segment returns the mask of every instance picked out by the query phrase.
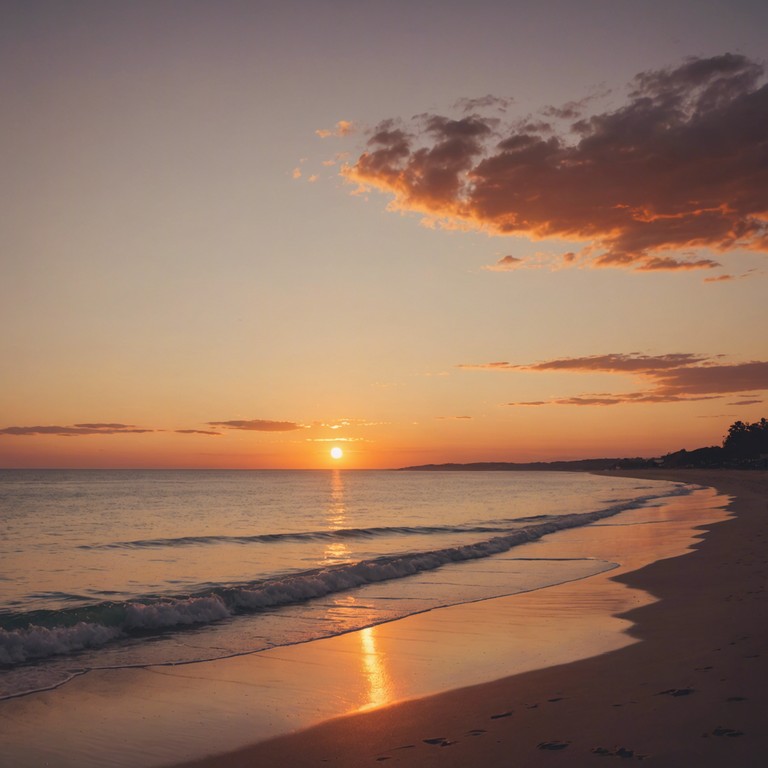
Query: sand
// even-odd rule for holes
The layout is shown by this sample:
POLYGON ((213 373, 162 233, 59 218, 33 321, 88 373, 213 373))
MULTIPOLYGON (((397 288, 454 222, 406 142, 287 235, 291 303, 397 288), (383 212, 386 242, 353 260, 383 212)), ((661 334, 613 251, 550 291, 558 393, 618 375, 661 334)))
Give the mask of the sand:
POLYGON ((263 766, 498 766, 601 765, 603 761, 642 760, 653 766, 717 766, 743 768, 768 765, 768 745, 761 732, 768 720, 765 586, 768 532, 768 472, 688 471, 623 474, 698 483, 735 497, 728 514, 715 490, 704 490, 668 503, 665 524, 625 527, 620 538, 609 525, 560 532, 527 547, 540 558, 555 555, 565 544, 576 557, 583 537, 584 553, 621 562, 616 570, 534 592, 442 609, 321 641, 207 663, 91 672, 55 690, 0 703, 0 766, 184 766, 228 768, 263 766))
MULTIPOLYGON (((236 768, 240 766, 362 766, 380 764, 403 766, 596 766, 621 761, 645 761, 651 766, 746 768, 768 765, 768 693, 766 581, 768 554, 768 476, 765 472, 692 471, 628 473, 636 477, 675 479, 706 484, 734 497, 731 519, 712 525, 696 551, 610 578, 659 598, 623 613, 622 618, 632 622, 630 634, 641 641, 601 655, 334 720, 296 734, 267 741, 233 753, 194 763, 196 767, 236 768)), ((602 578, 596 577, 554 590, 582 585, 602 578)))

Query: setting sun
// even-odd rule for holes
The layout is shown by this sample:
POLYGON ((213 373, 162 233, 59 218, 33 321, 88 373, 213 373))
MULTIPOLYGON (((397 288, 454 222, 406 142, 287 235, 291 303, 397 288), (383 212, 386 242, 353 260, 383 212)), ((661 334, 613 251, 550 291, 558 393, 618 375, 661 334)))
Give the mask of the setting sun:
POLYGON ((338 460, 342 458, 343 454, 342 449, 337 446, 331 449, 330 454, 334 460, 338 460))

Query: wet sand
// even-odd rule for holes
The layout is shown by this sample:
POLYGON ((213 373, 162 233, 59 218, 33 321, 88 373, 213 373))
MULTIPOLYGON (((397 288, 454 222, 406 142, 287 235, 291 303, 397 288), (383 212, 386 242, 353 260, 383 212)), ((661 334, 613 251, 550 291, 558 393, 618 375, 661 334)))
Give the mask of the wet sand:
MULTIPOLYGON (((707 471, 677 472, 624 473, 636 477, 669 479, 706 484, 734 497, 731 519, 714 524, 693 553, 659 561, 637 571, 593 578, 537 593, 539 599, 549 591, 561 603, 565 596, 580 611, 579 594, 594 596, 594 584, 610 579, 630 587, 624 600, 640 599, 640 606, 621 611, 620 619, 632 622, 629 634, 639 642, 580 661, 540 669, 491 682, 330 721, 299 733, 267 741, 237 752, 194 763, 197 768, 233 768, 268 765, 355 767, 380 764, 404 766, 594 766, 641 760, 652 766, 746 768, 768 765, 768 739, 764 731, 768 716, 768 613, 766 602, 768 523, 768 476, 765 472, 707 471), (655 595, 656 601, 636 597, 645 593, 655 595)), ((505 600, 521 604, 531 597, 522 594, 505 600)), ((622 597, 612 597, 620 608, 622 597)))

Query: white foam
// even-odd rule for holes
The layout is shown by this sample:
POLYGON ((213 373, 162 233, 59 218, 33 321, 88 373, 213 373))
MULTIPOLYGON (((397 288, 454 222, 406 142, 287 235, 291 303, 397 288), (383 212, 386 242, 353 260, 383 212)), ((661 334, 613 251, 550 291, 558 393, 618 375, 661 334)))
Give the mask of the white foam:
POLYGON ((219 596, 214 595, 209 597, 197 597, 149 604, 135 603, 128 604, 124 625, 127 629, 146 628, 159 628, 215 622, 233 615, 219 596))
POLYGON ((72 626, 48 628, 34 625, 24 629, 12 630, 0 630, 0 664, 14 664, 37 658, 69 653, 87 648, 100 647, 122 635, 120 628, 85 622, 81 622, 72 626))

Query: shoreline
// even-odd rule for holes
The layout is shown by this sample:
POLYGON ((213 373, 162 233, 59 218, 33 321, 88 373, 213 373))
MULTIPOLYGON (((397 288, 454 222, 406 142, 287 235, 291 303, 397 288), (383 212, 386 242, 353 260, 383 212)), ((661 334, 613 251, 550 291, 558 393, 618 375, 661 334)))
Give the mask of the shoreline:
MULTIPOLYGON (((406 766, 508 766, 511 752, 517 765, 544 765, 563 749, 570 765, 593 765, 600 755, 590 750, 598 746, 616 755, 618 747, 653 756, 657 765, 680 765, 687 753, 665 764, 663 748, 639 737, 591 733, 586 711, 601 722, 625 713, 634 719, 648 702, 657 707, 664 698, 688 706, 680 712, 691 712, 703 699, 694 683, 675 680, 651 692, 696 688, 690 695, 645 697, 659 669, 640 652, 649 645, 674 650, 679 667, 680 637, 690 636, 693 625, 687 617, 682 630, 661 636, 653 610, 703 582, 685 563, 701 553, 700 530, 711 530, 705 550, 734 522, 719 508, 707 508, 715 492, 697 491, 695 504, 686 509, 685 495, 668 507, 678 511, 665 521, 662 545, 658 542, 659 526, 643 525, 623 529, 622 565, 616 570, 530 592, 439 609, 327 639, 234 658, 188 665, 93 671, 53 691, 9 701, 0 711, 0 729, 12 736, 0 758, 0 765, 97 766, 191 766, 225 768, 256 765, 357 766, 381 762, 406 766), (646 540, 650 542, 657 561, 637 569, 646 540), (610 689, 626 678, 627 692, 610 689), (638 681, 636 671, 646 669, 648 680, 638 681), (47 735, 44 748, 38 744, 40 731, 47 735), (688 581, 674 576, 681 568, 688 581), (724 521, 700 526, 698 521, 724 521), (206 753, 214 757, 190 761, 206 753)), ((619 474, 641 479, 667 479, 729 490, 726 475, 712 479, 712 473, 651 471, 619 474)), ((585 554, 616 553, 616 528, 597 525, 584 540, 585 554)), ((529 554, 551 556, 565 540, 576 557, 583 529, 572 529, 530 546, 529 554)), ((759 729, 753 724, 740 736, 711 737, 735 754, 754 744, 759 729)), ((768 475, 737 472, 736 485, 751 477, 764 512, 768 475)), ((749 699, 740 709, 765 714, 756 692, 731 695, 749 699)), ((762 754, 752 763, 749 750, 738 766, 763 765, 762 754)), ((711 644, 706 631, 696 633, 694 644, 711 644)), ((706 763, 694 752, 699 765, 731 765, 729 761, 706 763)), ((755 547, 762 545, 757 532, 747 540, 755 547)), ((686 661, 696 649, 682 645, 686 661)), ((673 604, 675 620, 687 613, 673 604)), ((762 663, 756 655, 750 662, 755 669, 762 663)), ((717 722, 710 729, 736 726, 717 722)), ((749 514, 751 524, 762 519, 749 514)))
POLYGON ((622 476, 698 483, 733 497, 729 507, 734 516, 717 523, 699 526, 707 534, 686 553, 607 578, 656 597, 618 616, 633 623, 627 633, 640 642, 574 662, 533 670, 518 675, 336 719, 299 732, 265 741, 235 752, 185 764, 189 768, 238 768, 251 765, 332 766, 343 768, 384 762, 400 766, 545 766, 565 760, 569 766, 594 766, 606 757, 651 761, 650 765, 676 768, 689 763, 704 768, 759 768, 768 759, 762 735, 768 709, 768 699, 761 681, 767 680, 765 645, 768 622, 765 601, 768 474, 751 471, 652 470, 619 472, 622 476))

